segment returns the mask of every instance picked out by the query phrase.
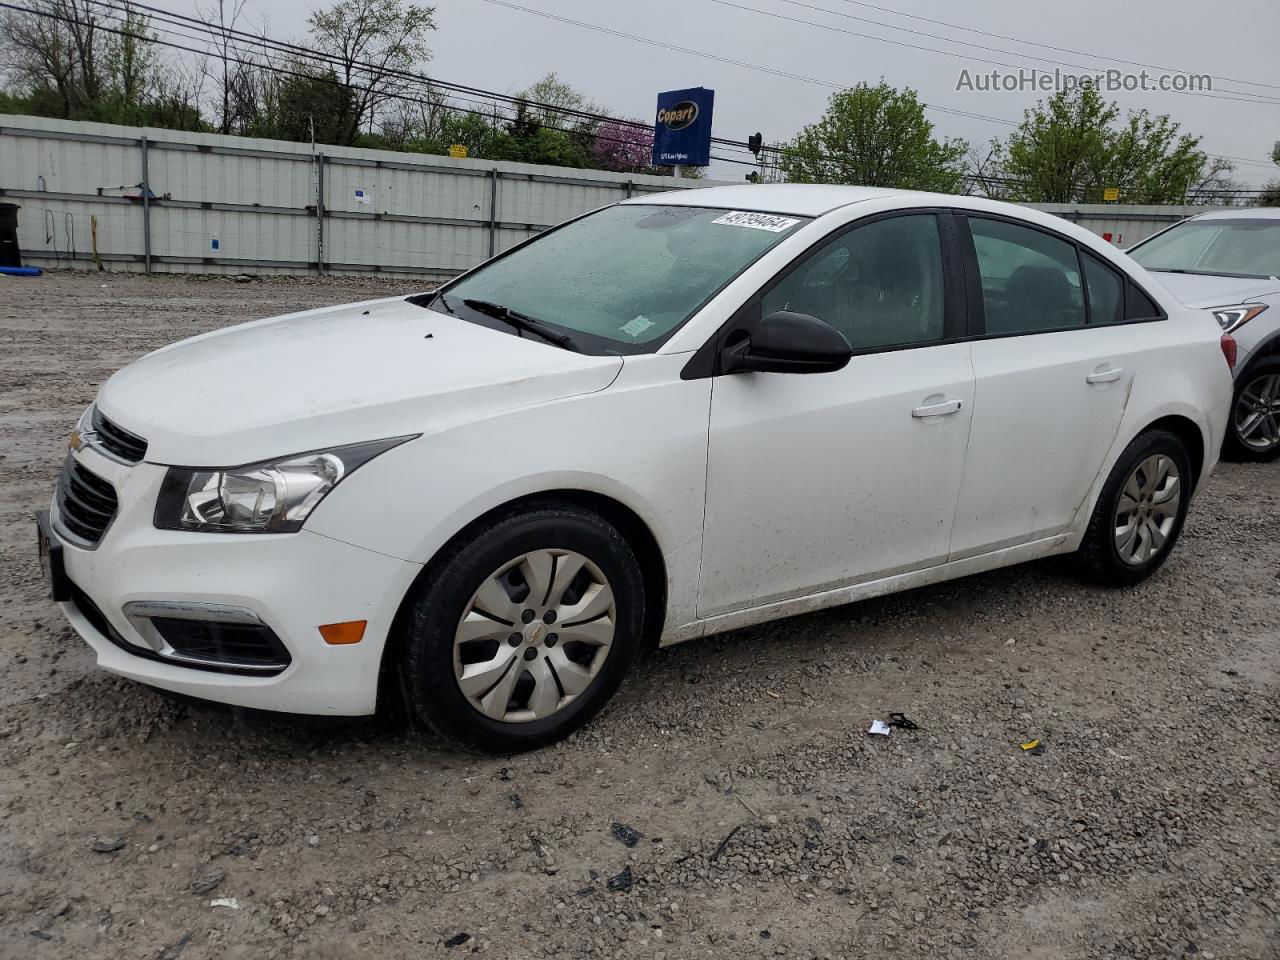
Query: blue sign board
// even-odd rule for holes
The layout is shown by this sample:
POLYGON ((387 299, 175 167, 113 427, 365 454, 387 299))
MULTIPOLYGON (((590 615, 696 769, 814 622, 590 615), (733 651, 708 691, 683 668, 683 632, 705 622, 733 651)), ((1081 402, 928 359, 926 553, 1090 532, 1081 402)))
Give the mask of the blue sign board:
POLYGON ((666 166, 678 165, 705 166, 710 163, 710 145, 714 91, 706 88, 699 87, 662 93, 658 95, 652 158, 655 165, 666 166))

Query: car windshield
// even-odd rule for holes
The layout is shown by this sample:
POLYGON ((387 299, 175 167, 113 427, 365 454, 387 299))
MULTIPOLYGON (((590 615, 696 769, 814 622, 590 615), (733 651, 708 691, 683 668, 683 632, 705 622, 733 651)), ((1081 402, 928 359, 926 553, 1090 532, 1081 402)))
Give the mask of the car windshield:
POLYGON ((1266 279, 1280 276, 1280 219, 1197 219, 1186 221, 1134 247, 1128 253, 1148 270, 1183 272, 1266 279))
POLYGON ((807 218, 685 206, 624 204, 613 206, 556 229, 450 285, 432 307, 522 335, 528 333, 495 317, 500 307, 570 336, 575 347, 591 354, 651 353, 719 290, 775 244, 807 222, 807 218))

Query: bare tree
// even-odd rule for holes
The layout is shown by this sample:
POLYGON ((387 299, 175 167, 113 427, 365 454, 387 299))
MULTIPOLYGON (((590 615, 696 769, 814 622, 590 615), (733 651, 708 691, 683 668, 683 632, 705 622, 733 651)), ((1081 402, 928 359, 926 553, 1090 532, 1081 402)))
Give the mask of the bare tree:
POLYGON ((1002 148, 998 141, 991 141, 984 152, 980 147, 971 147, 965 159, 965 194, 1003 200, 1008 194, 1006 181, 1002 174, 1002 148))
POLYGON ((102 34, 90 0, 30 0, 25 10, 5 10, 0 18, 0 68, 14 84, 28 91, 51 89, 56 91, 63 107, 63 116, 70 117, 99 98, 103 84, 102 68, 100 62, 102 34))
POLYGON ((1198 179, 1189 184, 1185 200, 1187 204, 1197 205, 1206 204, 1232 206, 1242 202, 1244 197, 1242 184, 1228 176, 1235 171, 1234 164, 1222 158, 1212 158, 1198 179))
POLYGON ((242 131, 236 130, 236 112, 232 105, 237 99, 236 88, 243 85, 242 74, 246 71, 241 50, 242 45, 236 35, 242 18, 247 0, 214 0, 209 6, 197 4, 196 13, 209 29, 211 55, 201 64, 202 68, 214 83, 219 105, 218 131, 225 134, 242 131), (212 59, 212 66, 207 62, 212 59))
POLYGON ((387 102, 412 90, 421 82, 408 74, 432 57, 425 36, 435 28, 433 8, 395 0, 340 0, 333 7, 313 14, 308 20, 311 38, 316 50, 332 59, 338 80, 352 92, 355 114, 346 120, 350 140, 363 129, 371 129, 387 102))

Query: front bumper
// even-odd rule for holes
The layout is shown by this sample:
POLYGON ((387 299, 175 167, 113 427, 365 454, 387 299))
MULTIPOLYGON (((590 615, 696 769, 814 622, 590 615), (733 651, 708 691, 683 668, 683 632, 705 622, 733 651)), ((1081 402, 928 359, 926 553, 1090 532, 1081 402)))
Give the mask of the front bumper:
POLYGON ((77 461, 116 487, 119 511, 96 546, 78 544, 60 528, 56 502, 51 512, 53 533, 60 539, 66 576, 81 596, 59 603, 70 624, 95 652, 99 666, 115 674, 186 695, 251 708, 320 715, 362 715, 375 711, 382 651, 398 606, 421 566, 306 531, 280 535, 207 534, 156 530, 151 517, 165 467, 149 464, 119 465, 88 447, 74 454, 77 461), (287 649, 287 666, 270 676, 211 670, 157 657, 154 636, 146 636, 146 624, 126 615, 125 606, 169 603, 245 611, 266 626, 287 649), (318 626, 356 620, 368 621, 361 642, 337 647, 325 643, 318 626))

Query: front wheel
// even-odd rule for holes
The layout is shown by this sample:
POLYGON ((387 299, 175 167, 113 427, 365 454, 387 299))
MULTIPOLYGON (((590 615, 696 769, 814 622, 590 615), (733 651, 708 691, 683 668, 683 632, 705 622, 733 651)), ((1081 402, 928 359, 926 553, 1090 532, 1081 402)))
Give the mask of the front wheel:
POLYGON ((1261 462, 1275 460, 1280 454, 1280 359, 1269 359, 1256 364, 1243 374, 1235 388, 1231 420, 1223 448, 1223 454, 1233 460, 1261 462))
POLYGON ((598 515, 575 507, 548 505, 509 515, 483 525, 442 559, 414 599, 401 667, 409 709, 418 721, 445 739, 469 749, 508 753, 535 748, 563 737, 589 720, 618 689, 638 650, 645 604, 642 574, 632 549, 616 530, 598 515))
POLYGON ((1103 487, 1077 557, 1086 575, 1097 582, 1113 586, 1129 586, 1145 580, 1162 565, 1180 535, 1194 482, 1188 453, 1182 440, 1167 430, 1153 429, 1139 435, 1121 454, 1103 487))

